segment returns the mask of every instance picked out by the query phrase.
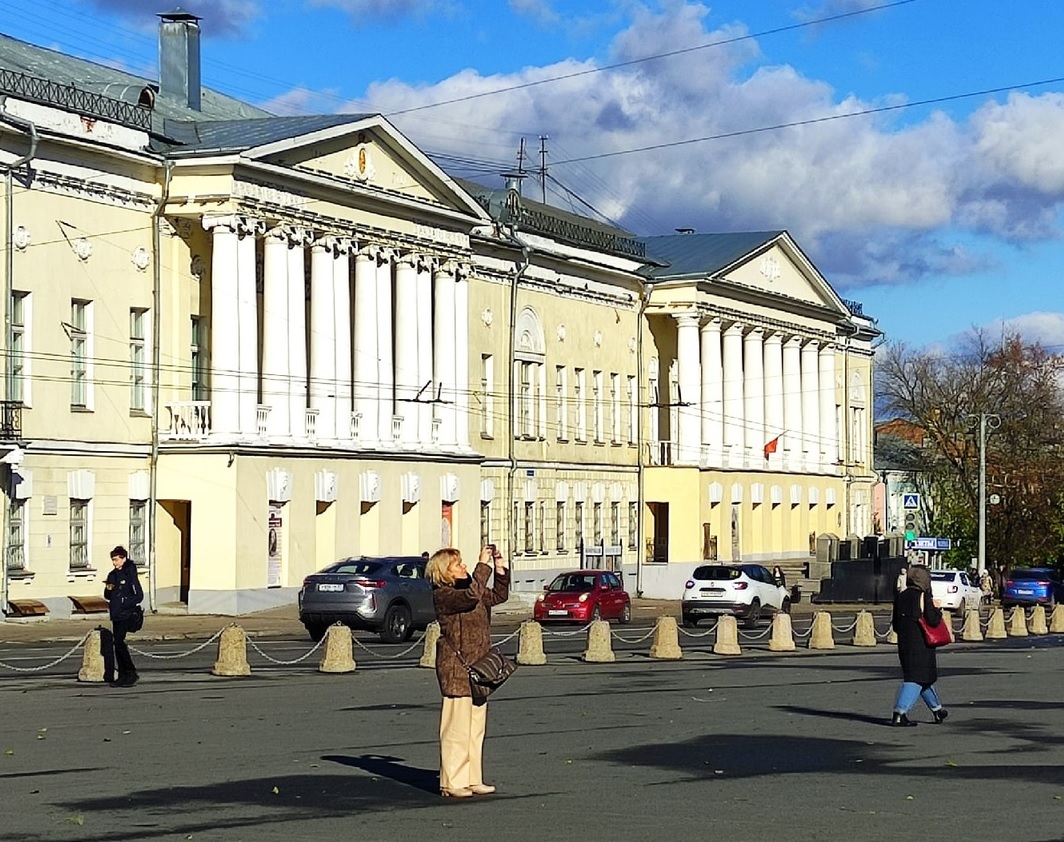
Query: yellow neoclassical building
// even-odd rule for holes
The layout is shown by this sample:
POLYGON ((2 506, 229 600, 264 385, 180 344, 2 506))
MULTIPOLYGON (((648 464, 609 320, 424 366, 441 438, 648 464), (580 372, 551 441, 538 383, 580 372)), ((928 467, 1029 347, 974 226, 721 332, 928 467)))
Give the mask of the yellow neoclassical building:
POLYGON ((454 180, 379 114, 275 117, 200 85, 196 17, 179 12, 161 17, 160 44, 166 76, 157 83, 0 36, 0 169, 4 177, 5 374, 0 452, 3 461, 4 613, 69 614, 79 597, 99 595, 112 546, 123 543, 143 569, 152 606, 235 614, 293 601, 304 576, 342 555, 418 554, 452 543, 471 553, 481 542, 497 542, 512 557, 517 589, 534 593, 554 571, 585 565, 623 569, 630 590, 673 597, 693 564, 704 558, 769 560, 808 557, 810 535, 868 532, 873 323, 842 302, 786 233, 643 238, 525 199, 514 186, 498 190, 454 180))

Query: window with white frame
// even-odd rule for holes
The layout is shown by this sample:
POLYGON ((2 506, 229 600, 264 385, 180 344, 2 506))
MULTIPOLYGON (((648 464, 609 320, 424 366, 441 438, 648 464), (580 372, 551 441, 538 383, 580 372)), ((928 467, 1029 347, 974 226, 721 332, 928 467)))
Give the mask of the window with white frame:
POLYGON ((586 397, 586 371, 582 368, 574 368, 575 388, 575 437, 577 441, 583 442, 587 440, 586 397))
POLYGON ((594 442, 599 443, 604 442, 604 390, 603 372, 596 369, 593 373, 592 391, 593 390, 592 398, 594 418, 594 442))
POLYGON ((547 553, 546 526, 546 501, 540 501, 538 508, 539 509, 537 521, 537 548, 540 553, 547 553))
POLYGON ((147 310, 133 307, 130 311, 130 337, 129 341, 130 355, 130 382, 131 386, 130 407, 132 411, 143 412, 146 408, 147 377, 148 371, 146 341, 146 332, 147 310))
POLYGON ((11 344, 10 364, 11 386, 11 400, 16 401, 28 406, 30 401, 29 373, 30 363, 30 294, 26 292, 12 291, 10 318, 11 344))
POLYGON ((596 545, 602 543, 603 537, 603 508, 601 502, 595 502, 593 505, 593 540, 596 545))
POLYGON ((614 546, 619 546, 621 541, 620 506, 619 501, 611 501, 610 508, 610 544, 614 546))
POLYGON ((492 438, 494 426, 494 360, 493 355, 483 354, 481 358, 481 435, 485 438, 492 438))
POLYGON ((71 406, 79 408, 89 408, 89 381, 90 335, 91 321, 90 312, 91 302, 74 298, 71 303, 71 321, 67 327, 71 345, 71 406))
POLYGON ((513 500, 510 535, 512 552, 516 554, 519 550, 521 544, 519 540, 520 517, 521 511, 521 502, 517 500, 513 500))
POLYGON ((518 408, 518 420, 516 434, 521 437, 530 438, 535 437, 536 427, 536 367, 534 363, 519 360, 515 365, 518 372, 519 403, 518 408))
POLYGON ((574 546, 578 551, 582 549, 584 538, 584 502, 577 500, 574 505, 574 546))
POLYGON ((71 570, 89 569, 89 516, 90 500, 72 499, 69 502, 69 566, 71 570))
POLYGON ((480 501, 480 547, 485 546, 491 542, 490 533, 490 501, 480 501))
POLYGON ((638 501, 630 501, 628 505, 628 548, 633 550, 637 548, 638 534, 638 501))
POLYGON ((556 414, 557 436, 559 441, 568 440, 568 385, 567 368, 563 366, 556 366, 556 414))
POLYGON ((638 423, 637 377, 630 375, 627 378, 628 409, 627 432, 627 442, 634 445, 637 441, 638 423))
POLYGON ((535 551, 534 538, 535 512, 534 503, 530 501, 526 501, 524 505, 524 515, 525 537, 524 545, 526 553, 530 554, 535 551))
POLYGON ((10 498, 8 509, 7 544, 6 564, 8 572, 20 572, 26 570, 25 536, 26 532, 26 526, 25 522, 26 510, 26 499, 10 498))
POLYGON ((561 553, 566 551, 567 544, 566 539, 567 528, 566 521, 566 504, 563 500, 556 502, 555 522, 556 538, 556 550, 561 553))
POLYGON ((613 372, 610 376, 611 424, 611 441, 616 444, 621 443, 622 412, 621 407, 622 400, 620 382, 620 375, 613 372))
POLYGON ((146 500, 130 500, 129 517, 128 556, 139 566, 143 566, 147 563, 146 550, 146 500))
POLYGON ((200 317, 194 315, 191 319, 191 339, 190 350, 191 372, 191 399, 195 401, 207 400, 206 375, 206 369, 204 355, 205 342, 203 332, 204 328, 203 321, 200 317))

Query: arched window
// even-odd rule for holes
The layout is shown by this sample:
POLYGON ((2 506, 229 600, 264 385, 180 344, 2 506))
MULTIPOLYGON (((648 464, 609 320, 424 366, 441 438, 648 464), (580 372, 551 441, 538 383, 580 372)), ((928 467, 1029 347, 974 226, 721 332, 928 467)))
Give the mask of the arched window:
POLYGON ((513 414, 514 437, 527 439, 546 438, 547 430, 546 382, 545 369, 545 342, 541 322, 533 309, 525 307, 518 315, 515 327, 515 340, 513 414))

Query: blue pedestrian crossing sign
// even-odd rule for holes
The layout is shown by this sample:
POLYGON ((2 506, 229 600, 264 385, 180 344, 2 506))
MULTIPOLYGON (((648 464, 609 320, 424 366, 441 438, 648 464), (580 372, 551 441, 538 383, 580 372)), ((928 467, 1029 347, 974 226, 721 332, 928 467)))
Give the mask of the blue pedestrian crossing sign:
POLYGON ((902 503, 903 509, 919 509, 919 503, 920 495, 917 493, 904 493, 902 496, 902 503))

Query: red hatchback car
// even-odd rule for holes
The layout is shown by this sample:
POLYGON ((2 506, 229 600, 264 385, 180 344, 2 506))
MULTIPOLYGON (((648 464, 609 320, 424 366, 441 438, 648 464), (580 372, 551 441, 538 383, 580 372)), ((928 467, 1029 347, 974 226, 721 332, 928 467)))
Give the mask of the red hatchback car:
POLYGON ((543 594, 538 597, 533 610, 533 618, 538 622, 572 622, 585 623, 598 619, 616 619, 623 624, 630 623, 632 614, 631 601, 616 573, 602 570, 578 570, 559 574, 545 589, 543 594))

